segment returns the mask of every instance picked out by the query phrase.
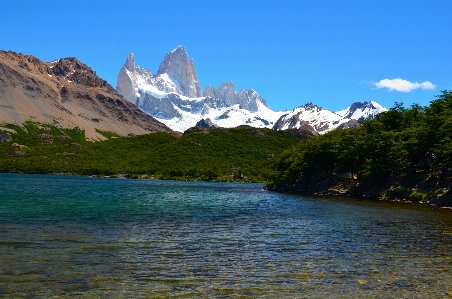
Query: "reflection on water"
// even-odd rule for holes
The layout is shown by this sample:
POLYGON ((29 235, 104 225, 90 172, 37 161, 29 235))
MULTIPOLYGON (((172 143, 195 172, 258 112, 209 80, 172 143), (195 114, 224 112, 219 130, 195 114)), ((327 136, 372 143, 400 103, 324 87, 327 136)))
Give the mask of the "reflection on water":
POLYGON ((373 298, 446 298, 452 296, 452 211, 401 204, 338 199, 318 199, 277 194, 260 190, 261 185, 241 184, 122 180, 69 177, 0 174, 0 296, 8 298, 38 297, 173 298, 373 298))

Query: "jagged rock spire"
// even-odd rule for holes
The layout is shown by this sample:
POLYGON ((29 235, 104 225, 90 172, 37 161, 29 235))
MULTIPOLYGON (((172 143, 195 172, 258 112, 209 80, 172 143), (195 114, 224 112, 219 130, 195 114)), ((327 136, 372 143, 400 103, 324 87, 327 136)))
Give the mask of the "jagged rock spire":
POLYGON ((127 58, 125 62, 118 75, 117 84, 116 90, 126 99, 136 105, 137 97, 135 90, 136 84, 136 78, 135 67, 134 54, 130 53, 127 58))
POLYGON ((134 56, 134 54, 132 53, 130 53, 126 60, 126 61, 124 65, 125 68, 130 71, 133 71, 135 67, 134 56))
POLYGON ((158 70, 157 75, 165 74, 169 75, 173 79, 175 79, 180 86, 184 96, 191 97, 202 97, 202 92, 198 78, 196 72, 193 60, 188 58, 188 55, 185 48, 182 46, 178 46, 177 48, 170 52, 166 54, 158 70))

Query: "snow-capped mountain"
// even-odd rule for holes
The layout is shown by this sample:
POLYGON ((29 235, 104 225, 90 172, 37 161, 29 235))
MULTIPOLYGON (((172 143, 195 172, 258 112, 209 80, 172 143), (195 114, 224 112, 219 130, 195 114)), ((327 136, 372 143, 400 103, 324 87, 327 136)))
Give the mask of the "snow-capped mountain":
POLYGON ((193 60, 189 60, 185 47, 179 46, 164 57, 157 74, 153 75, 151 71, 142 68, 135 64, 134 55, 130 53, 118 76, 117 91, 144 111, 170 127, 174 130, 182 132, 193 126, 202 119, 210 118, 214 124, 224 127, 233 127, 244 124, 259 127, 272 127, 276 121, 283 113, 272 111, 267 105, 266 101, 254 90, 242 90, 237 93, 233 82, 222 83, 217 89, 207 85, 203 92, 200 87, 193 60))
POLYGON ((330 131, 339 127, 344 128, 356 127, 360 125, 354 120, 347 118, 345 118, 329 110, 324 109, 311 103, 305 104, 307 105, 297 107, 288 113, 285 114, 280 117, 273 127, 276 130, 283 130, 303 127, 307 130, 313 131, 312 129, 321 134, 330 131))
POLYGON ((269 108, 266 101, 254 89, 236 91, 233 81, 223 83, 218 87, 208 86, 202 91, 196 72, 193 60, 188 58, 188 55, 184 47, 180 46, 166 54, 156 74, 135 64, 135 58, 133 54, 129 55, 118 76, 117 90, 124 98, 138 106, 141 110, 156 118, 173 130, 182 132, 204 120, 209 119, 212 124, 221 127, 234 127, 242 125, 271 128, 281 130, 294 128, 312 131, 314 133, 324 133, 337 128, 353 127, 358 125, 354 117, 358 116, 373 115, 384 108, 374 102, 361 104, 356 102, 351 107, 337 113, 321 108, 311 103, 298 107, 291 111, 274 111, 269 108))
POLYGON ((337 112, 335 113, 345 118, 348 118, 356 120, 360 120, 375 117, 375 115, 388 110, 379 104, 373 101, 368 102, 355 102, 349 107, 343 110, 337 112))

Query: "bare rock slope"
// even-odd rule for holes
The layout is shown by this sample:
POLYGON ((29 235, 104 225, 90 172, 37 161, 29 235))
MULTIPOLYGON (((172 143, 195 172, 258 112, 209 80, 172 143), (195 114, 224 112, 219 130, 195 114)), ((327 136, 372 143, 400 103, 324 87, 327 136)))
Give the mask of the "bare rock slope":
POLYGON ((87 139, 104 139, 95 129, 113 132, 123 136, 130 134, 143 134, 153 132, 172 132, 169 128, 156 120, 125 99, 111 86, 104 80, 98 77, 92 69, 75 58, 64 58, 57 61, 45 63, 33 56, 10 52, 0 51, 0 123, 13 123, 20 124, 28 120, 40 122, 57 124, 66 127, 78 127, 85 130, 87 139))

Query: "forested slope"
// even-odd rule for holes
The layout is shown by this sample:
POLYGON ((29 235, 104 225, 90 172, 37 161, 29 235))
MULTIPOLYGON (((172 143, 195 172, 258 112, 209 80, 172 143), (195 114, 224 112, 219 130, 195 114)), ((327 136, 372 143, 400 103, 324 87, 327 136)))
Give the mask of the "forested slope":
POLYGON ((0 172, 65 173, 87 175, 110 176, 126 175, 133 177, 192 180, 248 181, 261 182, 267 181, 272 172, 271 166, 274 160, 282 151, 311 136, 309 133, 297 132, 284 132, 267 129, 259 129, 245 126, 231 129, 212 129, 194 128, 179 137, 169 133, 156 133, 126 137, 121 137, 114 133, 97 131, 109 140, 94 142, 86 141, 84 131, 77 129, 64 129, 54 125, 27 122, 22 126, 8 124, 0 125, 0 137, 5 142, 0 142, 0 172))
POLYGON ((276 174, 267 186, 269 190, 298 192, 311 194, 334 195, 346 195, 358 197, 401 199, 430 202, 442 205, 451 205, 452 165, 452 92, 444 91, 428 107, 413 105, 408 109, 398 102, 388 111, 378 115, 373 119, 364 121, 359 128, 334 131, 302 142, 283 153, 276 161, 276 174))

